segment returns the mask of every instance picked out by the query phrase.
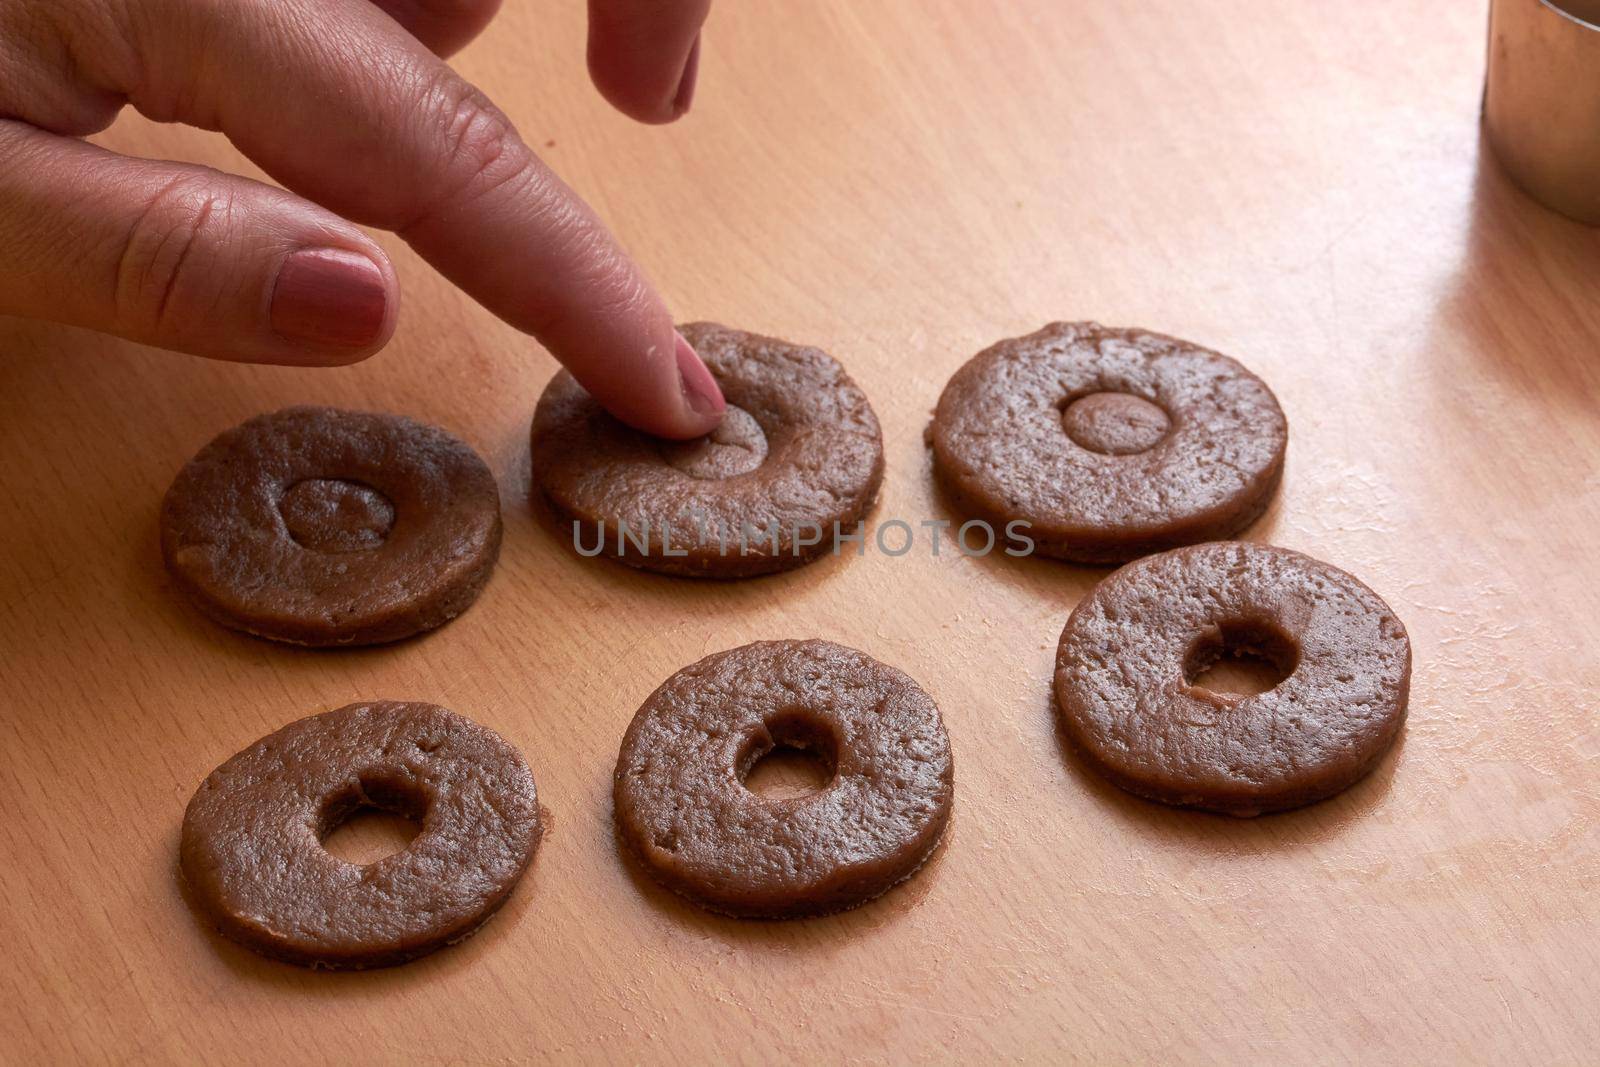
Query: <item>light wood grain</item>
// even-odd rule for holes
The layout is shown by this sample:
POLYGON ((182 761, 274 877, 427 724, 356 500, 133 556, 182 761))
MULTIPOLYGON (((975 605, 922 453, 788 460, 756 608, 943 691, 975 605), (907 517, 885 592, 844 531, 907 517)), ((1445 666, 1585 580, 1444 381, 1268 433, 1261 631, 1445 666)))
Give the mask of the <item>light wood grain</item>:
MULTIPOLYGON (((827 347, 872 396, 885 427, 889 475, 878 518, 939 518, 920 432, 947 375, 982 346, 1062 317, 1182 334, 1234 354, 1272 383, 1292 421, 1282 498, 1252 534, 1351 569, 1393 604, 1415 641, 1413 712, 1400 749, 1348 795, 1299 813, 1242 823, 1145 805, 1096 782, 1061 754, 1048 707, 1053 647, 1069 609, 1101 573, 1046 562, 871 553, 744 585, 687 584, 576 558, 527 506, 527 420, 554 362, 450 288, 392 240, 407 299, 395 344, 364 366, 328 372, 210 364, 53 327, 0 322, 0 945, 0 1057, 148 1062, 826 1060, 1593 1062, 1600 1045, 1600 472, 1600 237, 1521 198, 1481 154, 1476 112, 1484 49, 1484 4, 1422 0, 1271 4, 1241 0, 723 1, 712 18, 695 112, 674 128, 639 128, 607 110, 582 75, 582 4, 523 0, 458 61, 613 225, 686 319, 710 318, 827 347), (768 925, 709 918, 636 881, 617 857, 610 829, 609 777, 622 731, 640 701, 672 671, 715 649, 777 636, 825 636, 863 649, 915 676, 942 705, 957 757, 957 810, 949 843, 919 878, 871 907, 828 920, 768 925), (208 937, 181 903, 173 875, 182 806, 210 768, 259 736, 300 715, 375 696, 438 701, 496 728, 527 753, 555 826, 509 909, 471 942, 399 970, 333 977, 272 964, 208 937), (484 452, 501 479, 508 530, 501 565, 478 607, 434 636, 388 649, 328 654, 281 648, 216 629, 182 605, 161 570, 154 529, 159 498, 178 466, 216 432, 262 410, 304 400, 403 412, 450 427, 484 452)), ((112 147, 250 171, 220 139, 128 118, 102 139, 112 147)))

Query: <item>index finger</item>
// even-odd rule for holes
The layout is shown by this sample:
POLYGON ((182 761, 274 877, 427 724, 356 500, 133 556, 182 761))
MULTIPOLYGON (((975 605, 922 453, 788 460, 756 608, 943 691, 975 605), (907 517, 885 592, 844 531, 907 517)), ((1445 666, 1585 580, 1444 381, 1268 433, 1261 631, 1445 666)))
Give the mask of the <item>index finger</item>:
POLYGON ((179 0, 173 3, 128 6, 130 53, 103 69, 112 85, 148 116, 220 129, 249 157, 283 185, 355 221, 395 231, 446 276, 500 317, 539 338, 599 401, 621 419, 650 433, 679 438, 706 434, 720 420, 723 399, 705 366, 677 334, 660 295, 582 200, 528 149, 505 114, 376 8, 360 0, 179 0))

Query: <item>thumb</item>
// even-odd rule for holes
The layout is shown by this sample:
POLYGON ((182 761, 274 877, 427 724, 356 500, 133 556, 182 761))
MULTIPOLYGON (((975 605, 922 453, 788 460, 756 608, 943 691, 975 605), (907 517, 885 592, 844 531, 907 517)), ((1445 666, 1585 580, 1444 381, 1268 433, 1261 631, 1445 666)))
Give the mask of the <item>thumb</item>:
POLYGON ((383 252, 353 224, 290 194, 253 181, 199 167, 127 158, 23 124, 0 120, 0 252, 0 311, 81 326, 155 346, 221 359, 300 365, 339 365, 361 360, 380 349, 393 334, 399 291, 392 267, 383 252))
POLYGON ((711 0, 589 0, 588 66, 595 85, 613 106, 636 120, 649 123, 668 123, 682 116, 690 107, 698 74, 701 29, 709 14, 711 0))

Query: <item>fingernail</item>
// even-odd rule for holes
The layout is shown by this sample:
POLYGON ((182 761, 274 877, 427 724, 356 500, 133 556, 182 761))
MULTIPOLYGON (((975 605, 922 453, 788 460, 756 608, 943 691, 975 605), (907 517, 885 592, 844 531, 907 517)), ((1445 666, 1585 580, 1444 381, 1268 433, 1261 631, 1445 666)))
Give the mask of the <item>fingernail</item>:
POLYGON ((676 357, 684 396, 691 409, 703 416, 719 417, 725 412, 726 402, 712 374, 681 334, 676 334, 676 357))
POLYGON ((288 256, 280 269, 269 308, 272 328, 284 339, 330 347, 362 348, 378 340, 385 321, 388 297, 383 271, 370 258, 350 250, 326 248, 297 251, 288 256))
POLYGON ((692 103, 696 87, 701 47, 701 39, 698 34, 687 56, 679 85, 673 101, 674 113, 679 116, 688 112, 692 103))

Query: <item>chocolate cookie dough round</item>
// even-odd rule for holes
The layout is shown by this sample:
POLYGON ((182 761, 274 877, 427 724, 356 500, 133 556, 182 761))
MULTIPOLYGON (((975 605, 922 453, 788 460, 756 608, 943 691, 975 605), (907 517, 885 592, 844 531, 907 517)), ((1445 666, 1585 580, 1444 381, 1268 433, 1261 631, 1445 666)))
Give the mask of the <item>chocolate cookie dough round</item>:
POLYGON ((947 383, 929 431, 936 477, 956 508, 999 529, 1022 520, 1041 554, 1084 563, 1120 562, 1164 549, 1231 536, 1254 522, 1269 505, 1281 478, 1287 439, 1287 422, 1273 394, 1260 379, 1226 356, 1160 334, 1081 323, 1056 323, 1025 337, 1000 342, 970 360, 947 383))
POLYGON ((1102 581, 1072 612, 1058 646, 1055 692, 1063 732, 1087 763, 1123 789, 1160 802, 1246 816, 1296 807, 1337 794, 1364 776, 1394 743, 1407 711, 1412 652, 1405 629, 1381 598, 1349 574, 1296 552, 1264 545, 1232 542, 1182 548, 1129 563, 1102 581), (1283 679, 1257 696, 1215 692, 1196 682, 1219 657, 1242 653, 1268 661, 1283 679))
POLYGON ((399 964, 468 937, 502 906, 533 857, 542 831, 534 781, 521 755, 493 731, 431 703, 383 702, 355 704, 292 723, 237 754, 209 775, 188 805, 181 834, 180 867, 192 905, 226 936, 263 955, 313 967, 362 968, 399 964), (323 849, 322 840, 362 806, 394 811, 420 821, 422 830, 406 849, 367 865, 348 864, 323 849))
POLYGON ((444 431, 402 417, 314 407, 293 407, 252 419, 214 439, 181 470, 162 503, 161 528, 164 561, 179 586, 206 615, 226 626, 270 639, 310 646, 365 645, 395 641, 439 626, 469 608, 487 582, 498 554, 502 530, 497 486, 487 466, 469 447, 444 431))
POLYGON ((759 642, 707 657, 669 678, 639 709, 624 738, 613 782, 618 834, 657 880, 706 909, 737 916, 779 918, 832 913, 862 904, 911 876, 936 848, 949 818, 953 791, 953 767, 947 735, 936 705, 912 679, 860 652, 821 640, 759 642), (831 781, 819 792, 793 799, 771 800, 747 790, 743 779, 758 760, 777 746, 807 749, 832 769, 831 781))
POLYGON ((833 358, 822 351, 703 322, 680 329, 713 373, 729 405, 721 426, 708 437, 688 442, 665 441, 634 430, 608 415, 566 371, 549 383, 537 406, 531 436, 534 480, 584 555, 604 554, 636 567, 677 575, 735 579, 795 568, 833 551, 835 532, 853 534, 877 497, 884 466, 881 430, 868 399, 833 358))

